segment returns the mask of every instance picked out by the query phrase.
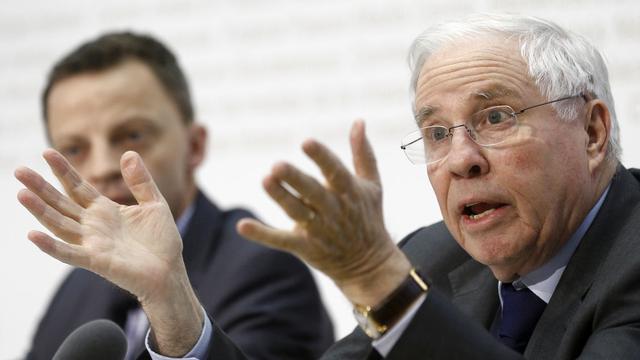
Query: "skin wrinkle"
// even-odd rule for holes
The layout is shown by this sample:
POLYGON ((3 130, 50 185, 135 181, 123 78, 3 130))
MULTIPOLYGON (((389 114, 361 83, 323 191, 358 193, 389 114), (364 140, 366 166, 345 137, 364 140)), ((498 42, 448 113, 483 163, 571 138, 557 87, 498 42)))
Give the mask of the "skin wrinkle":
MULTIPOLYGON (((481 81, 486 79, 486 77, 483 73, 474 75, 468 76, 453 81, 455 83, 460 87, 468 85, 475 82, 481 81)), ((510 81, 517 81, 517 76, 514 74, 500 74, 492 78, 499 81, 501 80, 507 83, 510 81)), ((524 89, 516 84, 511 84, 515 92, 522 94, 524 89)), ((438 86, 445 83, 451 83, 452 80, 447 80, 445 79, 439 83, 435 83, 430 86, 438 86)), ((417 99, 418 102, 422 102, 422 99, 418 98, 417 99)), ((429 74, 425 74, 424 76, 429 76, 429 74)), ((423 90, 419 89, 419 93, 423 90)), ((498 68, 495 66, 494 70, 498 68)))
MULTIPOLYGON (((468 100, 480 99, 479 104, 480 103, 479 109, 483 109, 490 106, 504 105, 508 103, 506 100, 510 100, 509 97, 518 97, 517 93, 511 89, 496 84, 488 86, 486 89, 480 89, 468 95, 468 100), (499 102, 500 99, 504 99, 506 101, 499 102)), ((437 106, 425 105, 418 110, 415 120, 419 128, 420 127, 425 127, 424 123, 428 120, 429 117, 435 114, 440 110, 437 106)), ((442 123, 446 122, 440 120, 442 123)), ((435 123, 439 121, 434 121, 435 123)))
MULTIPOLYGON (((510 76, 502 74, 494 75, 489 81, 484 73, 471 76, 459 75, 462 77, 457 80, 444 80, 438 83, 432 84, 430 82, 429 86, 434 87, 442 85, 446 82, 452 83, 451 88, 461 88, 477 82, 485 80, 490 82, 490 84, 483 87, 486 89, 490 89, 495 82, 501 82, 508 83, 512 88, 510 91, 515 94, 523 94, 525 86, 517 84, 522 81, 517 75, 510 76)), ((418 104, 426 102, 425 101, 420 94, 426 92, 426 90, 422 88, 427 83, 422 83, 418 88, 416 99, 416 108, 420 109, 425 108, 430 109, 431 114, 439 108, 437 105, 427 104, 418 106, 418 104)), ((511 105, 517 107, 523 106, 523 100, 521 95, 519 96, 514 96, 511 100, 511 105)), ((433 70, 428 73, 421 73, 420 78, 431 78, 430 73, 436 70, 433 70)), ((464 100, 458 101, 461 105, 466 103, 464 100)), ((473 92, 487 91, 486 90, 480 89, 473 92)), ((499 66, 492 69, 501 69, 499 66)), ((422 126, 422 121, 417 124, 422 126)))
POLYGON ((498 84, 490 87, 486 89, 480 90, 474 93, 469 96, 470 101, 473 97, 480 98, 486 101, 491 101, 500 99, 505 98, 513 97, 517 97, 519 95, 507 87, 502 86, 498 84))
POLYGON ((498 70, 507 72, 508 73, 515 77, 519 77, 521 75, 518 70, 518 65, 522 65, 522 63, 514 64, 510 62, 502 62, 498 60, 489 58, 478 58, 471 61, 465 61, 460 63, 441 66, 431 70, 439 73, 430 80, 435 81, 442 77, 450 75, 453 73, 458 73, 462 75, 469 73, 475 73, 481 69, 487 72, 498 70), (489 62, 491 63, 484 63, 489 62))
MULTIPOLYGON (((493 58, 497 56, 500 57, 503 55, 500 51, 489 48, 486 48, 477 50, 477 54, 470 54, 465 59, 465 56, 458 56, 440 57, 443 59, 437 59, 444 65, 450 64, 458 62, 471 61, 489 55, 493 58)), ((491 36, 487 38, 483 38, 482 41, 493 41, 499 46, 510 46, 515 45, 516 52, 520 55, 520 46, 517 38, 509 37, 505 38, 503 34, 496 34, 496 36, 491 36)), ((455 41, 449 45, 441 46, 432 52, 426 61, 422 65, 424 68, 425 63, 439 55, 447 48, 455 48, 455 41)), ((474 39, 460 39, 459 44, 474 44, 476 43, 474 39)), ((526 61, 520 56, 518 60, 526 65, 526 61)), ((464 48, 464 46, 458 46, 458 50, 464 48)))
MULTIPOLYGON (((432 71, 438 71, 440 74, 430 79, 434 81, 439 77, 446 76, 456 72, 471 73, 476 72, 476 70, 482 69, 488 71, 494 70, 497 68, 502 71, 510 72, 512 74, 516 77, 520 76, 519 68, 527 65, 522 61, 517 60, 505 62, 495 58, 496 57, 475 57, 470 60, 459 61, 453 60, 449 62, 432 69, 432 71)), ((425 65, 434 61, 437 61, 437 56, 426 61, 425 65)), ((420 77, 424 76, 421 72, 420 77)))
MULTIPOLYGON (((421 77, 427 77, 435 79, 442 78, 451 74, 458 74, 461 78, 456 81, 461 81, 462 85, 482 79, 486 79, 485 73, 492 71, 501 71, 502 67, 498 65, 484 68, 485 72, 477 73, 478 71, 455 72, 454 71, 447 75, 437 71, 438 69, 430 70, 430 73, 421 74, 421 77)), ((494 74, 504 79, 511 79, 520 82, 518 73, 512 72, 505 72, 500 74, 494 74)), ((452 81, 450 78, 446 78, 439 81, 433 80, 431 86, 438 86, 444 83, 452 81)), ((518 86, 515 84, 510 84, 514 88, 515 93, 522 93, 522 86, 518 86)), ((469 65, 478 69, 480 67, 472 63, 469 65)), ((418 88, 418 93, 421 93, 425 89, 418 88)))

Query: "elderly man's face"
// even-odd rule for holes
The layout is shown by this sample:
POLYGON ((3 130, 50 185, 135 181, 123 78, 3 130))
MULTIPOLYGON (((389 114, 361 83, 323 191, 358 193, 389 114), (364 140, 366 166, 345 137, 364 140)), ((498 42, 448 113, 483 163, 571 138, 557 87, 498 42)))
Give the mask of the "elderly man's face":
MULTIPOLYGON (((427 167, 428 175, 435 192, 446 224, 457 241, 472 257, 490 267, 498 279, 508 281, 525 274, 541 265, 554 255, 575 230, 589 210, 590 193, 594 192, 589 170, 586 148, 588 140, 584 119, 571 122, 561 120, 550 104, 526 112, 517 117, 521 125, 516 135, 508 141, 497 146, 483 147, 475 143, 462 128, 454 130, 450 151, 444 159, 427 167)), ((423 119, 421 126, 436 125, 452 126, 467 123, 471 114, 490 106, 509 105, 516 111, 546 101, 528 75, 527 68, 515 42, 496 38, 486 41, 459 42, 440 50, 427 60, 421 71, 416 92, 416 110, 431 108, 430 115, 423 119)))
POLYGON ((54 85, 48 99, 49 113, 48 130, 54 147, 59 150, 90 183, 113 201, 128 205, 137 203, 125 184, 120 172, 120 157, 126 150, 135 150, 140 154, 175 216, 179 216, 188 204, 195 191, 193 176, 194 169, 200 162, 202 156, 203 138, 197 136, 198 124, 185 125, 177 106, 148 66, 137 60, 129 60, 103 71, 83 73, 61 80, 54 85))

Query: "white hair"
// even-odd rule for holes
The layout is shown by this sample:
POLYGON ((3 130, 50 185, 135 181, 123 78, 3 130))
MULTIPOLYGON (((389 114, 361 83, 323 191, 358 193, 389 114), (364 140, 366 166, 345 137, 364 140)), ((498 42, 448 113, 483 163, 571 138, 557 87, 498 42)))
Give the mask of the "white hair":
MULTIPOLYGON (((600 99, 607 105, 611 115, 611 130, 608 153, 612 159, 619 159, 621 154, 618 124, 608 78, 608 71, 603 58, 599 51, 584 37, 566 30, 551 22, 540 18, 505 14, 478 14, 456 21, 442 23, 429 28, 415 39, 409 51, 409 65, 412 71, 411 90, 413 101, 413 109, 415 114, 415 94, 419 74, 426 59, 443 46, 460 40, 475 39, 481 36, 500 35, 518 40, 521 54, 528 65, 528 71, 543 96, 550 100, 566 96, 585 93, 600 99)), ((553 105, 561 118, 568 121, 577 118, 576 101, 564 101, 553 105)))

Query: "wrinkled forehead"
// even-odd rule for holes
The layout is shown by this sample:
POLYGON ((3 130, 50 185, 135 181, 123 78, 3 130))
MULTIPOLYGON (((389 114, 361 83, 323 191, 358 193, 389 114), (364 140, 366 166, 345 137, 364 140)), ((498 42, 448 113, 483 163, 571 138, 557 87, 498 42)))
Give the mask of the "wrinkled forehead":
POLYGON ((498 98, 512 97, 516 98, 530 95, 533 90, 538 90, 529 74, 528 66, 521 54, 518 41, 500 36, 486 37, 465 39, 452 42, 441 47, 437 50, 423 63, 417 80, 415 104, 417 111, 430 105, 447 100, 458 102, 465 102, 473 99, 488 100, 498 98))
POLYGON ((441 56, 446 56, 447 53, 451 55, 458 54, 462 55, 476 49, 489 48, 498 48, 514 55, 519 55, 521 46, 520 40, 518 36, 511 34, 495 32, 481 32, 475 33, 471 32, 466 34, 453 35, 449 37, 443 37, 438 41, 433 43, 428 54, 428 59, 436 59, 441 56))

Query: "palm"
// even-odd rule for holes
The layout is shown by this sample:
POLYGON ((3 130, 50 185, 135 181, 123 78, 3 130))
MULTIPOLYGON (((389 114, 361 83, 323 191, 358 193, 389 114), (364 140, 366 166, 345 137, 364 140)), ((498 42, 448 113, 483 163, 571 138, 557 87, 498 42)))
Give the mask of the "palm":
POLYGON ((36 173, 27 169, 17 170, 16 175, 30 190, 21 192, 19 199, 36 217, 43 224, 64 242, 57 241, 45 234, 37 232, 30 234, 31 240, 52 256, 71 265, 85 268, 109 280, 139 297, 146 297, 157 289, 170 270, 181 260, 182 243, 172 218, 170 210, 143 166, 128 182, 140 204, 131 206, 120 205, 101 195, 81 178, 59 154, 50 151, 44 157, 71 197, 62 195, 36 173))
POLYGON ((88 208, 82 221, 83 236, 81 245, 86 248, 88 263, 86 268, 106 278, 110 279, 117 285, 130 291, 135 294, 142 294, 146 283, 156 283, 161 279, 153 279, 160 274, 165 274, 167 270, 176 259, 176 255, 181 254, 181 244, 170 214, 162 203, 127 206, 119 205, 105 198, 100 198, 95 204, 88 208))

